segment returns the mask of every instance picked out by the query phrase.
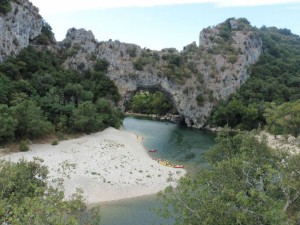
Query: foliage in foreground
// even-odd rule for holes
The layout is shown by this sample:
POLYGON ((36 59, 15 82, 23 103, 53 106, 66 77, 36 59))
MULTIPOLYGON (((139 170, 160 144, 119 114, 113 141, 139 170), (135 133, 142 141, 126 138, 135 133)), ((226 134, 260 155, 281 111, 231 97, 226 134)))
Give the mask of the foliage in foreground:
POLYGON ((269 104, 265 111, 265 115, 266 119, 267 127, 270 132, 274 134, 291 134, 297 137, 300 133, 300 100, 293 102, 287 102, 277 106, 273 103, 269 104))
POLYGON ((267 224, 271 225, 286 224, 299 224, 300 220, 300 155, 290 155, 286 153, 271 150, 264 141, 258 141, 254 133, 244 132, 240 132, 235 135, 231 135, 227 128, 221 132, 217 138, 217 144, 208 151, 206 158, 210 164, 210 168, 201 170, 196 174, 182 179, 177 189, 169 188, 164 192, 159 195, 164 205, 160 212, 164 216, 170 216, 175 218, 177 225, 185 224, 196 225, 204 224, 209 225, 241 224, 250 225, 267 224))
POLYGON ((0 224, 7 224, 18 225, 29 224, 33 225, 50 224, 60 225, 95 224, 99 224, 100 218, 99 209, 95 208, 88 216, 85 215, 86 205, 82 196, 79 192, 73 195, 69 201, 64 200, 64 193, 58 189, 50 188, 46 183, 48 172, 47 168, 41 164, 40 160, 36 159, 33 161, 29 162, 22 160, 16 163, 4 161, 0 161, 0 224))

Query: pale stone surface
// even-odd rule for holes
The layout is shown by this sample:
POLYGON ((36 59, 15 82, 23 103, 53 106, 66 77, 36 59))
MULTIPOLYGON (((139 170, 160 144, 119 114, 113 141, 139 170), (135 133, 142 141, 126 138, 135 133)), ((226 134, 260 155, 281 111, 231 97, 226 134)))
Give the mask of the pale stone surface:
POLYGON ((185 169, 177 169, 163 166, 152 160, 140 142, 137 135, 126 131, 121 131, 113 128, 109 128, 104 131, 89 135, 76 139, 64 141, 55 146, 48 144, 36 144, 30 146, 30 151, 26 152, 14 153, 0 157, 0 159, 10 160, 15 162, 19 160, 23 157, 28 160, 38 157, 43 159, 50 172, 49 184, 56 185, 55 179, 64 178, 63 184, 66 196, 76 192, 76 187, 81 189, 89 204, 135 197, 152 194, 156 193, 163 190, 170 185, 176 186, 178 179, 186 174, 185 169), (63 176, 61 165, 65 163, 75 164, 75 168, 70 171, 66 170, 70 177, 63 176))
POLYGON ((32 5, 32 3, 27 0, 14 0, 16 1, 11 1, 12 9, 10 12, 5 15, 0 13, 0 62, 1 62, 10 56, 13 56, 19 53, 20 50, 28 46, 31 40, 35 38, 41 33, 42 25, 42 20, 43 20, 38 11, 38 8, 32 5))
MULTIPOLYGON (((188 126, 198 128, 204 127, 213 108, 220 99, 226 99, 240 87, 249 77, 247 70, 249 66, 257 61, 262 51, 262 41, 250 30, 238 30, 238 24, 237 20, 230 21, 232 29, 232 42, 230 47, 236 50, 235 55, 219 53, 214 53, 216 48, 220 47, 218 43, 222 43, 222 37, 218 36, 222 25, 203 29, 200 34, 200 47, 194 42, 184 48, 185 50, 181 52, 171 48, 155 51, 144 49, 134 44, 123 43, 115 41, 98 42, 91 31, 73 28, 69 29, 64 40, 52 45, 42 47, 52 51, 62 52, 69 56, 64 63, 65 68, 83 71, 91 69, 98 59, 106 59, 109 63, 107 76, 116 84, 122 97, 119 106, 124 109, 127 102, 135 92, 141 89, 154 89, 164 93, 188 126), (184 69, 188 76, 179 82, 169 78, 165 75, 164 69, 168 70, 168 64, 167 55, 171 54, 185 57, 184 69), (145 52, 157 59, 157 63, 147 63, 142 70, 136 70, 134 64, 145 52), (203 96, 204 101, 200 105, 197 101, 197 96, 203 96), (188 64, 192 65, 194 72, 188 68, 188 64), (135 54, 130 53, 133 48, 135 54)), ((40 34, 42 26, 42 18, 38 13, 38 9, 26 0, 12 1, 13 10, 6 15, 0 15, 0 62, 9 56, 17 54, 21 49, 28 46, 32 40, 40 34)), ((35 46, 40 50, 42 46, 35 46)))
POLYGON ((139 46, 132 44, 122 43, 118 41, 97 42, 94 38, 90 31, 73 29, 69 30, 66 39, 59 44, 63 49, 67 45, 68 49, 77 47, 80 42, 80 47, 77 53, 67 59, 64 64, 66 68, 77 69, 79 64, 84 65, 85 70, 91 68, 97 59, 106 59, 110 64, 107 76, 116 84, 123 99, 119 106, 124 107, 126 103, 137 90, 144 89, 152 89, 162 91, 184 119, 188 126, 199 128, 203 127, 216 102, 209 100, 209 95, 213 96, 215 100, 228 98, 230 94, 234 93, 249 77, 247 70, 249 66, 257 61, 262 50, 262 41, 251 31, 242 31, 234 30, 232 47, 238 51, 236 62, 230 64, 228 55, 210 53, 215 43, 215 39, 221 38, 218 35, 219 31, 217 27, 204 29, 200 34, 200 47, 193 43, 185 47, 184 52, 179 52, 174 49, 164 49, 161 51, 154 51, 143 49, 139 46), (161 74, 161 68, 164 68, 169 63, 163 57, 170 51, 177 55, 187 55, 190 63, 193 63, 195 67, 203 76, 202 82, 197 79, 197 75, 192 73, 189 78, 181 82, 176 82, 161 74), (147 51, 147 54, 157 55, 159 59, 155 65, 148 64, 144 66, 143 70, 139 71, 134 68, 133 63, 141 57, 143 51, 147 51), (198 104, 196 99, 199 94, 204 96, 206 100, 202 105, 198 104), (135 49, 135 56, 130 56, 129 49, 135 49), (202 53, 200 54, 187 50, 194 49, 199 52, 201 47, 202 53))

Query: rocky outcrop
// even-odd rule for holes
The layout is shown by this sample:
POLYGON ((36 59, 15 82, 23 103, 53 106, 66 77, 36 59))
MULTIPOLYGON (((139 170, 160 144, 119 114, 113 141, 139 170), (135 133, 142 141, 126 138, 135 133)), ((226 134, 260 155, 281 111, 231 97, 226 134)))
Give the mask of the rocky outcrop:
POLYGON ((233 21, 231 20, 229 24, 232 28, 228 28, 230 36, 225 39, 224 30, 224 24, 211 28, 204 29, 200 34, 200 47, 193 43, 185 47, 183 51, 179 52, 173 49, 165 49, 161 51, 152 51, 148 49, 143 49, 137 45, 122 43, 118 41, 97 42, 90 31, 70 29, 65 40, 59 44, 61 48, 68 52, 73 52, 63 65, 68 68, 84 70, 92 68, 95 63, 99 60, 107 60, 110 64, 107 75, 116 84, 123 99, 119 105, 126 110, 126 103, 133 95, 137 91, 142 89, 151 90, 157 90, 163 92, 176 109, 179 114, 185 121, 188 126, 199 128, 203 127, 212 110, 213 106, 221 99, 225 99, 239 88, 249 77, 247 70, 249 66, 257 61, 262 50, 262 42, 248 26, 247 29, 239 29, 239 20, 233 21))
POLYGON ((31 41, 41 33, 42 26, 43 20, 39 13, 38 8, 32 5, 32 3, 27 0, 15 0, 11 2, 11 11, 5 14, 5 15, 0 13, 0 62, 4 61, 7 57, 16 55, 21 49, 27 47, 31 41))
MULTIPOLYGON (((139 46, 116 41, 98 42, 91 31, 72 28, 68 30, 65 40, 56 44, 55 39, 46 42, 42 40, 42 46, 35 46, 41 49, 45 49, 63 54, 66 58, 64 67, 81 71, 92 69, 99 61, 104 60, 109 62, 109 66, 107 76, 116 84, 122 97, 119 106, 125 110, 127 103, 136 92, 142 89, 151 90, 157 90, 163 92, 176 109, 180 119, 183 118, 187 126, 199 128, 204 126, 214 106, 221 99, 226 99, 242 85, 249 77, 247 70, 249 66, 257 61, 262 50, 262 42, 256 35, 249 23, 243 19, 230 19, 219 25, 204 29, 200 34, 200 47, 193 43, 187 46, 180 52, 171 48, 160 51, 153 51, 149 49, 143 49, 139 46)), ((0 13, 0 62, 18 53, 22 48, 26 47, 31 43, 36 43, 43 27, 44 23, 36 8, 27 0, 11 0, 12 10, 4 15, 0 13)))

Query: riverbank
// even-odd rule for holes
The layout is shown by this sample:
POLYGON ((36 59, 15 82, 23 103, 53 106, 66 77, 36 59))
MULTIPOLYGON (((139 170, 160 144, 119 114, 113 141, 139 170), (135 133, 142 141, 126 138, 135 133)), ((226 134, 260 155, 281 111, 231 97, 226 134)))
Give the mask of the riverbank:
POLYGON ((183 122, 183 119, 181 115, 176 115, 168 113, 165 115, 147 114, 138 113, 130 112, 126 111, 125 114, 127 116, 133 116, 145 118, 149 118, 157 120, 165 121, 169 121, 178 124, 183 122))
POLYGON ((45 144, 35 144, 30 146, 30 151, 14 153, 0 157, 0 159, 10 160, 15 162, 23 158, 27 160, 32 160, 35 156, 43 159, 45 164, 49 170, 49 184, 56 186, 59 179, 62 182, 66 197, 71 195, 76 192, 76 189, 82 189, 83 195, 89 204, 118 200, 153 194, 163 190, 170 185, 175 186, 177 182, 186 172, 182 169, 176 169, 163 166, 152 160, 142 145, 137 135, 126 131, 121 131, 113 128, 109 128, 101 132, 84 136, 76 139, 63 141, 57 145, 45 144), (63 175, 65 171, 68 176, 63 175))

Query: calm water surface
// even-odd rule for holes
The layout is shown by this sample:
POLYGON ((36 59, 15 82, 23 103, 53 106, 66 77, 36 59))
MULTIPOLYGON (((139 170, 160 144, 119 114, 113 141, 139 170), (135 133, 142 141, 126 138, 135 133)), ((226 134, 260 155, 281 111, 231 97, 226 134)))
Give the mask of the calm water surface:
MULTIPOLYGON (((153 157, 166 159, 174 163, 183 164, 187 168, 188 172, 193 172, 195 169, 205 165, 201 157, 203 153, 214 144, 214 135, 210 133, 184 127, 177 124, 152 120, 128 117, 124 119, 123 124, 125 129, 140 135, 144 137, 143 144, 146 149, 158 149, 157 153, 148 153, 153 157)), ((162 224, 173 225, 173 219, 168 220, 158 217, 154 211, 149 209, 160 207, 160 205, 155 196, 148 196, 131 199, 112 202, 101 205, 102 218, 101 225, 155 225, 162 224)))

